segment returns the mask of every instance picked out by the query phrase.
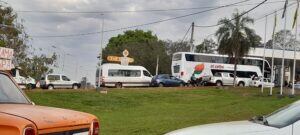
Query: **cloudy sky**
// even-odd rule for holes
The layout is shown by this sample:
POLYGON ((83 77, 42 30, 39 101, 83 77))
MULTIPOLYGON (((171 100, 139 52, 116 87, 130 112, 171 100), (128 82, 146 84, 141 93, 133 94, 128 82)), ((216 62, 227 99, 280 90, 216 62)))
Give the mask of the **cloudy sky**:
MULTIPOLYGON (((102 18, 104 18, 104 30, 118 29, 124 27, 142 24, 184 15, 206 10, 204 7, 212 7, 234 3, 243 0, 1 0, 8 3, 9 6, 12 6, 19 16, 19 21, 23 18, 26 30, 32 39, 29 43, 35 48, 42 48, 42 53, 49 54, 55 51, 62 55, 68 54, 65 59, 65 68, 64 73, 73 79, 78 80, 83 76, 88 76, 89 81, 94 82, 96 66, 98 60, 96 58, 99 53, 101 44, 101 34, 94 34, 85 36, 63 37, 42 37, 45 36, 70 35, 71 34, 97 32, 101 31, 101 26, 102 18), (121 12, 106 13, 102 15, 99 13, 74 13, 75 12, 88 12, 111 11, 132 11, 149 10, 172 9, 177 9, 180 8, 198 8, 191 10, 161 11, 159 12, 121 12), (74 12, 72 13, 42 13, 36 11, 74 12), (78 73, 76 76, 76 63, 78 63, 78 73)), ((231 13, 237 9, 240 11, 244 11, 256 6, 254 5, 264 0, 249 0, 237 6, 228 7, 187 17, 141 27, 137 27, 138 29, 149 30, 153 31, 160 39, 164 40, 169 39, 175 41, 182 40, 185 33, 193 21, 197 25, 207 25, 216 24, 219 19, 226 17, 230 18, 231 13)), ((284 4, 283 0, 268 0, 268 2, 246 15, 255 18, 260 18, 267 14, 271 13, 278 9, 282 8, 284 4)), ((208 28, 195 28, 195 44, 199 44, 204 39, 216 31, 217 27, 212 27, 208 28)), ((265 30, 265 19, 260 19, 252 26, 261 37, 264 37, 265 30)), ((271 37, 274 21, 274 15, 268 16, 267 39, 271 37)), ((115 31, 113 32, 104 33, 103 45, 105 46, 110 38, 122 33, 124 31, 115 31)), ((291 30, 292 18, 296 5, 289 7, 288 14, 288 19, 287 28, 291 30)), ((282 11, 278 11, 278 25, 277 29, 283 29, 284 20, 280 19, 282 11)), ((63 59, 61 58, 58 62, 61 68, 63 59)), ((62 69, 56 69, 56 72, 60 73, 62 69)), ((295 1, 289 0, 291 4, 295 1)), ((214 38, 212 35, 208 37, 214 38)))

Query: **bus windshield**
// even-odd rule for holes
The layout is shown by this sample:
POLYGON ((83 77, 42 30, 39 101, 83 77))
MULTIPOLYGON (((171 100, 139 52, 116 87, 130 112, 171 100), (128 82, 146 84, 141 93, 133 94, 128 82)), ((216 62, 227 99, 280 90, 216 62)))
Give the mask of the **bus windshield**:
POLYGON ((178 61, 182 59, 182 55, 180 54, 174 54, 172 60, 174 61, 178 61))
POLYGON ((29 103, 25 96, 19 91, 19 89, 8 76, 0 73, 0 103, 5 103, 22 104, 27 104, 29 103))

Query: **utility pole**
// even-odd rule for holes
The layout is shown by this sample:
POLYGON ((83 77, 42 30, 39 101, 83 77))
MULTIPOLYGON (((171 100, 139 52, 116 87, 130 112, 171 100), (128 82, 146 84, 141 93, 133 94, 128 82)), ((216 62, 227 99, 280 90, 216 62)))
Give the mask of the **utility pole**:
MULTIPOLYGON (((262 72, 263 70, 262 82, 264 82, 265 76, 265 52, 267 41, 266 42, 267 29, 268 19, 268 15, 264 18, 266 19, 265 22, 265 26, 264 41, 265 43, 264 44, 263 59, 263 65, 262 72)), ((261 89, 261 93, 265 92, 264 91, 264 83, 262 83, 261 89)))
MULTIPOLYGON (((295 88, 294 84, 295 86, 295 81, 296 67, 296 44, 294 44, 294 53, 293 68, 292 83, 292 91, 291 95, 294 96, 295 94, 295 88)), ((295 41, 297 41, 298 31, 298 18, 296 18, 296 22, 295 26, 296 24, 295 28, 296 26, 295 33, 295 41)), ((298 10, 297 11, 298 13, 298 10)))
POLYGON ((282 59, 281 74, 281 80, 280 84, 281 82, 280 89, 280 94, 282 97, 283 93, 284 82, 285 68, 285 56, 286 42, 287 30, 286 32, 287 28, 286 29, 287 21, 287 15, 285 11, 285 15, 284 28, 284 40, 282 54, 282 59))
POLYGON ((98 74, 99 72, 98 77, 98 88, 100 91, 101 85, 101 72, 102 58, 102 54, 103 48, 102 50, 103 46, 103 41, 104 27, 104 14, 101 14, 102 18, 101 31, 101 40, 100 43, 101 41, 100 46, 99 63, 99 70, 98 74))
POLYGON ((157 55, 157 59, 156 68, 156 75, 158 75, 159 62, 159 55, 157 55))
POLYGON ((190 43, 190 52, 194 52, 194 43, 193 45, 194 39, 193 40, 194 34, 194 23, 193 21, 192 26, 191 36, 190 43))

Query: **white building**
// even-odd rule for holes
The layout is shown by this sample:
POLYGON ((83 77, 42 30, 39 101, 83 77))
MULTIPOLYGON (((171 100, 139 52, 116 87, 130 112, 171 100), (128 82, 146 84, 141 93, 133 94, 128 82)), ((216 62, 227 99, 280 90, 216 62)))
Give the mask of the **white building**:
MULTIPOLYGON (((288 82, 292 81, 293 70, 294 52, 295 51, 287 50, 284 53, 285 63, 285 67, 284 80, 288 82)), ((279 49, 274 49, 274 63, 275 83, 280 83, 281 69, 282 66, 283 50, 279 49)), ((298 81, 300 81, 300 51, 296 51, 296 72, 295 79, 298 81)), ((260 57, 263 58, 264 50, 263 48, 254 48, 249 52, 248 56, 256 57, 260 57)), ((266 59, 270 64, 271 66, 272 58, 272 49, 265 49, 265 55, 266 59)))

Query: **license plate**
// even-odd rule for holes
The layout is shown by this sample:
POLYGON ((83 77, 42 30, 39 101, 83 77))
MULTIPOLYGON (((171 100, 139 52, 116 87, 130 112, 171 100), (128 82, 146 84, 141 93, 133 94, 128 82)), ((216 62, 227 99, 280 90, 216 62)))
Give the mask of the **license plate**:
POLYGON ((75 135, 88 135, 88 130, 87 132, 78 133, 72 134, 75 135))

